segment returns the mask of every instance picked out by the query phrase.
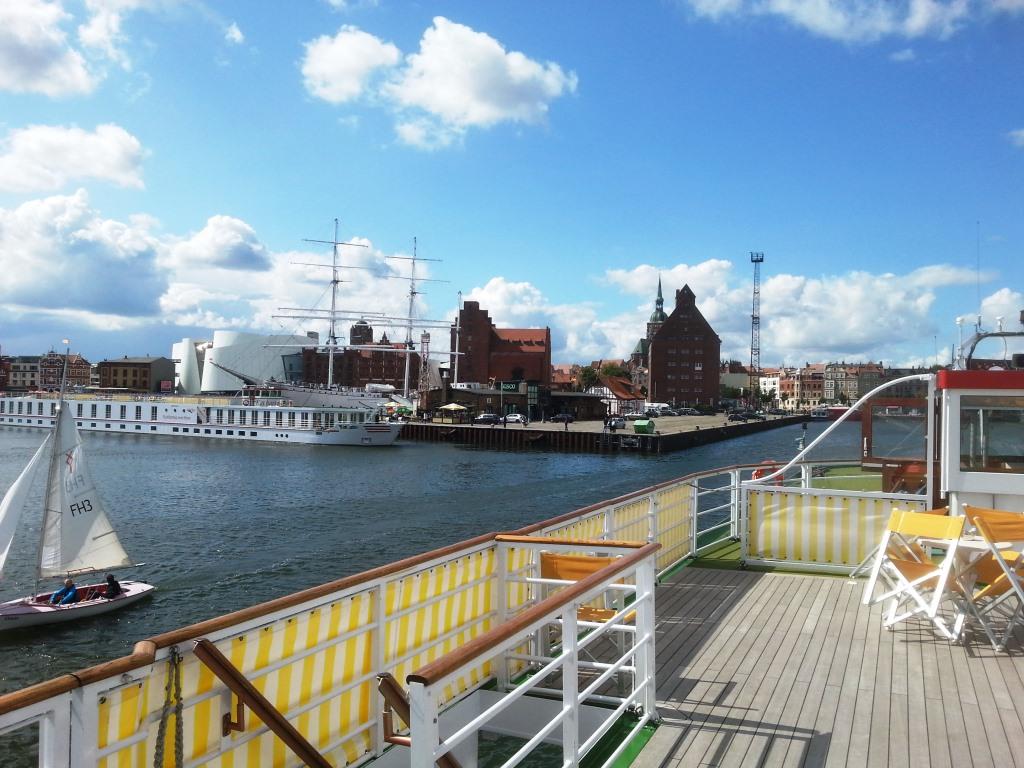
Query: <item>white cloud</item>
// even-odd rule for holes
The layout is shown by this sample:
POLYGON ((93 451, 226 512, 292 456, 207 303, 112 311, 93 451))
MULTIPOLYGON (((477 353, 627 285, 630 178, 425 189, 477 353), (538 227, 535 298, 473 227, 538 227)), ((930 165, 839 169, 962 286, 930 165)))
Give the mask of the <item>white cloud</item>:
POLYGON ((120 186, 139 189, 143 187, 141 163, 145 153, 138 139, 119 126, 107 124, 99 126, 92 132, 76 127, 50 126, 39 125, 11 131, 0 143, 0 190, 15 192, 40 191, 56 191, 74 182, 90 179, 108 181, 120 186))
POLYGON ((1008 132, 1008 138, 1015 146, 1024 148, 1024 129, 1016 129, 1008 132))
POLYGON ((396 111, 396 133, 400 142, 423 149, 438 149, 457 143, 470 128, 486 128, 502 122, 537 124, 544 122, 552 101, 577 89, 576 73, 565 73, 557 63, 539 63, 516 51, 507 51, 501 43, 490 36, 437 16, 421 38, 419 51, 403 59, 397 47, 355 27, 344 25, 334 37, 323 36, 305 44, 306 52, 301 66, 306 89, 311 95, 337 105, 363 97, 389 102, 396 111))
POLYGON ((976 0, 973 6, 970 0, 839 0, 686 0, 697 16, 717 21, 730 16, 773 16, 819 36, 845 42, 871 42, 890 37, 912 39, 927 37, 942 39, 948 38, 969 21, 976 6, 979 13, 985 10, 1006 11, 1024 0, 976 0))
POLYGON ((357 28, 345 24, 334 37, 322 36, 305 44, 305 54, 302 64, 302 72, 306 89, 312 95, 334 104, 350 101, 362 95, 372 77, 378 70, 395 66, 400 61, 400 52, 397 47, 357 28))
POLYGON ((168 255, 168 264, 180 269, 197 268, 214 268, 232 270, 265 271, 272 267, 267 250, 257 237, 254 230, 247 224, 239 219, 223 215, 217 215, 209 218, 205 227, 190 237, 171 246, 168 255))
POLYGON ((889 59, 892 61, 900 63, 912 61, 916 59, 916 54, 912 48, 904 48, 890 54, 889 59))
POLYGON ((28 307, 39 312, 66 310, 132 318, 153 315, 165 284, 155 264, 160 242, 149 231, 150 220, 141 218, 126 223, 104 219, 90 207, 87 192, 80 190, 73 195, 52 197, 27 202, 14 209, 0 209, 0 304, 28 307))
POLYGON ((20 0, 0 3, 0 89, 17 93, 32 92, 54 97, 87 93, 95 87, 95 79, 88 69, 81 53, 70 47, 61 25, 70 18, 58 2, 48 2, 44 0, 20 0))
POLYGON ((225 40, 230 43, 235 44, 241 44, 244 42, 245 38, 236 22, 232 22, 225 31, 225 40))
POLYGON ((539 63, 516 51, 508 51, 493 37, 442 17, 435 17, 432 27, 423 32, 419 52, 408 56, 405 67, 397 77, 385 87, 386 92, 400 108, 423 112, 441 132, 462 131, 470 127, 488 127, 500 122, 539 123, 546 117, 551 101, 577 89, 576 73, 565 73, 556 62, 539 63))

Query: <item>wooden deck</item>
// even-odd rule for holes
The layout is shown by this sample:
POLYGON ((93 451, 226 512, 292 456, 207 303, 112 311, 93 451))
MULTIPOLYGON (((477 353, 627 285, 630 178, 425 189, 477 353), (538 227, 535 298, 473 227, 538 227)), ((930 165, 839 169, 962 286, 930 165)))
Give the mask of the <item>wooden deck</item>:
POLYGON ((881 606, 866 608, 859 603, 864 585, 839 578, 689 567, 657 588, 657 686, 664 721, 635 764, 643 768, 685 766, 912 766, 1024 766, 1024 642, 1011 642, 1009 653, 995 653, 983 639, 970 638, 964 646, 952 645, 936 636, 925 622, 909 622, 891 631, 882 629, 881 606))

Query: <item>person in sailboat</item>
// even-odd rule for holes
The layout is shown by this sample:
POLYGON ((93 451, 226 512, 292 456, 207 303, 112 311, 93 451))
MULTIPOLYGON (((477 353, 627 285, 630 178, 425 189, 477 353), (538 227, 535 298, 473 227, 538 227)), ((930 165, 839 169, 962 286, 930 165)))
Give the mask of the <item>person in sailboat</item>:
POLYGON ((67 578, 62 589, 55 591, 51 596, 50 601, 52 604, 65 605, 77 602, 78 598, 78 593, 77 588, 71 578, 67 578))
POLYGON ((108 573, 106 576, 106 589, 103 595, 104 598, 111 599, 121 594, 123 590, 120 584, 116 579, 113 574, 108 573))

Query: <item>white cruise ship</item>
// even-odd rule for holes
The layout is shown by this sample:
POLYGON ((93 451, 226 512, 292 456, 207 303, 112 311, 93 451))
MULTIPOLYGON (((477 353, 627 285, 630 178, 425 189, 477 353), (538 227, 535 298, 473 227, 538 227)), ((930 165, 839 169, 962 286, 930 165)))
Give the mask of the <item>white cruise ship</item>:
MULTIPOLYGON (((171 395, 128 393, 107 394, 85 393, 65 395, 79 430, 110 433, 324 445, 389 446, 398 438, 402 424, 385 421, 383 408, 366 402, 387 400, 372 393, 352 397, 352 404, 325 406, 299 402, 277 387, 244 387, 236 396, 214 395, 171 395)), ((0 426, 50 429, 56 420, 57 393, 35 392, 23 394, 0 392, 0 426)))

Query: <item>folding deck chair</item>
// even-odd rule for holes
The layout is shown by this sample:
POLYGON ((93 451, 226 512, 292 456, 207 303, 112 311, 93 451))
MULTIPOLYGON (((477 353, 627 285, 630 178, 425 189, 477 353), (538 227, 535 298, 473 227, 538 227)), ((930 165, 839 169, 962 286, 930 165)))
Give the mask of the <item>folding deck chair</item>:
POLYGON ((872 596, 876 585, 881 581, 885 587, 882 593, 869 599, 870 604, 891 600, 884 625, 887 629, 904 620, 922 614, 930 620, 945 638, 952 640, 955 634, 938 612, 941 603, 953 595, 948 589, 959 541, 965 522, 964 517, 949 517, 923 513, 894 511, 884 532, 866 590, 866 596, 872 596), (938 563, 926 554, 932 547, 945 550, 944 555, 938 563))
POLYGON ((1016 625, 1024 623, 1024 556, 1020 553, 1024 545, 1024 514, 965 505, 965 514, 987 544, 989 552, 973 566, 973 575, 982 588, 972 591, 968 605, 971 614, 980 624, 996 650, 1004 649, 1016 625), (997 637, 994 616, 1000 616, 1007 622, 1002 637, 997 637))

